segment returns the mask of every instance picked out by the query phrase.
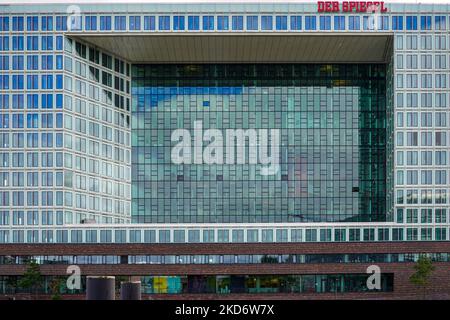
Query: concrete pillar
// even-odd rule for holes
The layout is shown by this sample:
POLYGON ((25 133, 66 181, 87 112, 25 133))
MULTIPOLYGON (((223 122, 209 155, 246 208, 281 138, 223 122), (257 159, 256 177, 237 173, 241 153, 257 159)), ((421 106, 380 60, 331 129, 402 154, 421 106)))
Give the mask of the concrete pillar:
POLYGON ((121 300, 141 300, 141 282, 139 281, 130 281, 128 282, 121 282, 120 297, 121 300))
POLYGON ((94 276, 88 276, 86 286, 87 284, 86 293, 86 300, 115 300, 115 277, 113 276, 98 277, 94 276))

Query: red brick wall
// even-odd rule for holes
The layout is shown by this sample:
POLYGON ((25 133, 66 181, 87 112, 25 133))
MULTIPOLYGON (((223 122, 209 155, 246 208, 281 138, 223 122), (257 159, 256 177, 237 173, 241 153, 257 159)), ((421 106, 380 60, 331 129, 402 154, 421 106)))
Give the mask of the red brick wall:
POLYGON ((22 255, 33 254, 40 255, 101 254, 121 255, 146 254, 270 254, 345 253, 410 253, 433 252, 450 252, 450 241, 444 242, 353 242, 313 243, 249 243, 241 244, 231 243, 221 244, 217 243, 211 244, 202 243, 194 244, 0 244, 0 255, 22 255))
MULTIPOLYGON (((409 253, 432 252, 450 252, 450 242, 390 242, 388 243, 297 243, 275 244, 123 244, 91 244, 75 245, 45 244, 31 245, 9 244, 0 246, 0 255, 32 255, 108 254, 117 255, 140 254, 283 254, 328 253, 409 253)), ((238 274, 314 274, 349 273, 365 273, 369 263, 325 263, 321 264, 250 264, 240 265, 236 264, 224 265, 137 265, 80 265, 82 275, 127 275, 131 276, 156 275, 215 275, 238 274)), ((394 292, 388 293, 353 293, 339 294, 338 298, 359 299, 369 299, 422 298, 424 294, 409 282, 410 275, 414 272, 412 263, 377 263, 383 273, 394 273, 394 292)), ((274 299, 296 298, 301 299, 333 299, 337 296, 333 294, 311 294, 264 294, 255 296, 246 294, 216 295, 151 295, 152 299, 206 298, 210 299, 247 299, 251 298, 274 299)), ((436 299, 450 299, 450 263, 434 263, 435 268, 431 280, 431 286, 427 289, 426 297, 436 299)), ((45 275, 65 275, 67 265, 41 265, 41 273, 45 275)), ((26 267, 22 265, 0 265, 0 275, 19 275, 23 273, 26 267)))

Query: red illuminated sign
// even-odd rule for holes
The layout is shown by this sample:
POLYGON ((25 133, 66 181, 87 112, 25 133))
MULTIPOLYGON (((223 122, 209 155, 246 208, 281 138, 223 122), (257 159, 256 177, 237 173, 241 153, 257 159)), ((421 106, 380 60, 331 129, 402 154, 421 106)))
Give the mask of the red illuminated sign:
POLYGON ((361 12, 359 13, 366 12, 387 12, 387 8, 385 6, 384 1, 344 1, 340 3, 339 1, 317 1, 318 8, 318 12, 361 12))

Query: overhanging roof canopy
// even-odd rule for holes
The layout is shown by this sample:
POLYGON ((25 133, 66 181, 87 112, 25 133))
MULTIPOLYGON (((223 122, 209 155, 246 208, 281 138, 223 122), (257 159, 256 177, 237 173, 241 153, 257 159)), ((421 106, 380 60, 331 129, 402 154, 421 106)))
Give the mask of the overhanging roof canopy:
POLYGON ((392 35, 387 33, 258 33, 201 33, 197 32, 175 33, 79 33, 71 32, 66 34, 73 38, 82 40, 104 50, 117 55, 133 63, 381 63, 388 62, 392 48, 392 35))

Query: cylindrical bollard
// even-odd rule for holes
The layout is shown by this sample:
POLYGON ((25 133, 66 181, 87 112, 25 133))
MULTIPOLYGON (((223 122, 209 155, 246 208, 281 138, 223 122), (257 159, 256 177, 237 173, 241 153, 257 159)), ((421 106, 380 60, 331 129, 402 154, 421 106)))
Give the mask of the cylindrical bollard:
POLYGON ((115 300, 115 277, 113 276, 96 277, 92 276, 87 276, 86 300, 115 300))
POLYGON ((121 282, 120 299, 123 300, 141 300, 141 282, 139 281, 131 281, 129 282, 121 282))

